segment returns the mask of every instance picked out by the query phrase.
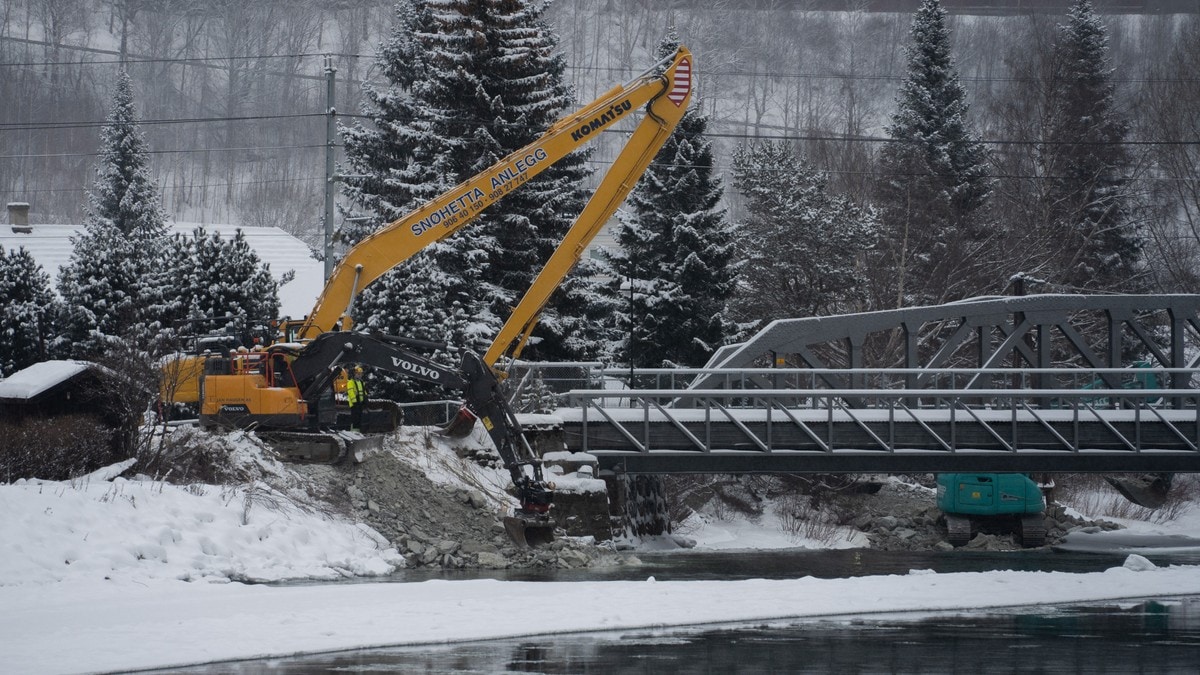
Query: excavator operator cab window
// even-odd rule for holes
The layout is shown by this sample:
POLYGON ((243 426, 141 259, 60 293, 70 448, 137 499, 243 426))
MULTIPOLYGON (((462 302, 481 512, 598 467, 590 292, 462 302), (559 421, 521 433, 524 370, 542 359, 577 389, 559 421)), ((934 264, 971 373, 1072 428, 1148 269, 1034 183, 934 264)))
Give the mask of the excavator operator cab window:
POLYGON ((273 325, 281 342, 298 342, 300 330, 302 329, 304 322, 299 320, 295 321, 287 319, 283 319, 277 322, 273 322, 273 325))
POLYGON ((269 365, 272 385, 276 387, 290 387, 295 386, 295 379, 288 362, 287 358, 282 354, 273 354, 269 365))

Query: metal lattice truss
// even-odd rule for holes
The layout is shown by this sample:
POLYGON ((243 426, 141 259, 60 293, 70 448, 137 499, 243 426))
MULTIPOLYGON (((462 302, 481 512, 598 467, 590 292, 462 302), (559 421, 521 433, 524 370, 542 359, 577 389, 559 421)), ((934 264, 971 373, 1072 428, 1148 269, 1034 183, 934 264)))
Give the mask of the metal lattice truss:
MULTIPOLYGON (((750 341, 722 350, 707 368, 694 370, 687 386, 681 370, 639 371, 625 390, 572 390, 570 407, 558 410, 568 449, 596 454, 602 466, 631 472, 934 471, 1200 471, 1200 420, 1197 416, 1196 364, 1188 358, 1200 334, 1200 296, 1053 296, 984 299, 933 307, 773 322, 750 341)), ((609 381, 621 375, 615 370, 598 376, 609 381)))
MULTIPOLYGON (((1112 369, 1135 365, 1179 369, 1195 367, 1196 339, 1200 334, 1200 295, 1036 295, 977 299, 943 305, 824 317, 778 320, 771 323, 751 340, 721 349, 708 364, 708 368, 745 368, 774 363, 817 369, 840 368, 857 369, 898 367, 911 370, 905 383, 909 390, 931 385, 933 372, 950 367, 988 369, 1011 367, 1049 370, 1066 365, 1096 369, 1112 369)), ((851 372, 846 380, 827 380, 828 386, 845 388, 863 384, 851 372)), ((1190 388, 1190 383, 1172 375, 1171 388, 1190 388)), ((694 385, 702 389, 717 379, 703 378, 694 385)), ((1045 378, 1031 386, 1050 387, 1054 384, 1045 378)), ((1104 376, 1109 386, 1120 386, 1111 375, 1104 376)), ((972 386, 984 385, 979 379, 972 386)))

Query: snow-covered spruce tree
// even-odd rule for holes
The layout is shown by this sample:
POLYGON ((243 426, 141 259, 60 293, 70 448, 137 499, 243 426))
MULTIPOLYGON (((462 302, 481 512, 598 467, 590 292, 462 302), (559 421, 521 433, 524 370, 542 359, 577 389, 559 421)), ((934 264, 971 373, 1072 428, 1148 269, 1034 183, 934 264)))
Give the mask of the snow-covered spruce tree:
POLYGON ((59 291, 64 301, 62 333, 58 342, 58 353, 87 359, 103 353, 113 340, 130 339, 143 346, 162 327, 148 309, 160 303, 160 278, 164 271, 165 221, 158 190, 149 173, 146 144, 135 115, 131 83, 127 74, 122 71, 118 76, 109 114, 101 133, 101 150, 97 168, 97 179, 89 195, 89 209, 83 232, 72 238, 73 250, 68 264, 60 270, 59 291))
MULTIPOLYGON (((727 315, 727 304, 733 293, 736 273, 732 232, 721 207, 722 186, 715 172, 711 142, 706 138, 707 118, 692 104, 629 197, 629 210, 620 213, 615 239, 620 248, 606 254, 612 269, 611 294, 617 298, 613 318, 619 342, 614 359, 641 367, 661 367, 667 364, 702 367, 716 349, 736 335, 737 326, 727 315)), ((660 58, 675 52, 679 43, 672 35, 658 47, 660 58)))
POLYGON ((907 73, 897 97, 897 108, 887 129, 891 140, 880 152, 876 202, 885 229, 872 264, 873 302, 880 308, 941 303, 966 297, 997 286, 991 272, 992 250, 1000 244, 997 234, 985 220, 984 209, 993 185, 987 174, 988 152, 968 127, 968 104, 950 53, 951 43, 944 10, 937 0, 924 0, 916 12, 911 27, 912 44, 907 49, 907 73))
POLYGON ((53 293, 49 276, 24 248, 7 252, 0 247, 0 376, 6 376, 49 357, 49 344, 54 335, 55 310, 57 301, 53 293))
POLYGON ((740 228, 741 255, 744 259, 734 303, 740 320, 746 321, 836 314, 859 308, 866 297, 866 281, 861 263, 862 255, 873 246, 880 226, 873 209, 856 206, 847 196, 828 193, 828 178, 801 158, 792 145, 785 143, 762 143, 737 148, 733 160, 734 186, 744 198, 747 218, 740 228))
MULTIPOLYGON (((510 152, 531 142, 567 109, 571 96, 563 80, 564 58, 555 52, 556 40, 542 17, 543 8, 521 0, 406 0, 397 6, 397 23, 380 56, 380 65, 391 86, 382 92, 367 85, 363 111, 373 123, 345 130, 348 175, 361 176, 347 181, 345 193, 351 204, 346 215, 368 218, 369 230, 381 226, 483 169, 510 152)), ((356 308, 356 322, 370 331, 396 334, 481 349, 486 346, 582 205, 583 156, 563 160, 488 209, 481 217, 449 238, 431 246, 369 288, 356 308)), ((552 306, 541 329, 550 336, 542 345, 566 350, 593 346, 575 333, 595 322, 575 321, 554 310, 552 306)), ((400 397, 424 392, 421 385, 404 385, 389 392, 400 397)), ((573 315, 586 316, 576 293, 573 315)), ((458 357, 447 354, 436 357, 453 364, 458 357)))
POLYGON ((1131 162, 1123 144, 1129 126, 1117 111, 1108 57, 1108 39, 1103 25, 1088 0, 1079 0, 1070 8, 1067 24, 1059 26, 1059 39, 1054 48, 1053 77, 1044 136, 1038 160, 1047 181, 1044 209, 1059 247, 1057 277, 1048 280, 1076 289, 1131 292, 1145 289, 1140 262, 1144 241, 1131 215, 1130 182, 1126 175, 1131 162))
POLYGON ((202 228, 196 228, 190 236, 176 235, 168 244, 168 258, 173 261, 170 278, 165 280, 163 296, 167 299, 160 311, 185 333, 229 331, 239 335, 258 325, 264 325, 277 317, 279 310, 279 284, 246 241, 244 233, 239 229, 233 238, 227 240, 216 233, 209 234, 202 228))
POLYGON ((345 223, 338 232, 338 238, 344 245, 354 245, 382 226, 394 220, 447 187, 437 183, 424 152, 419 159, 417 153, 432 147, 426 132, 417 128, 419 107, 411 90, 426 70, 425 54, 417 35, 433 31, 433 20, 427 8, 410 0, 401 0, 395 7, 396 19, 389 38, 381 47, 376 61, 381 73, 390 84, 382 89, 369 82, 364 82, 362 112, 371 122, 370 126, 361 123, 338 129, 345 144, 345 163, 341 170, 342 192, 351 205, 341 207, 345 223))

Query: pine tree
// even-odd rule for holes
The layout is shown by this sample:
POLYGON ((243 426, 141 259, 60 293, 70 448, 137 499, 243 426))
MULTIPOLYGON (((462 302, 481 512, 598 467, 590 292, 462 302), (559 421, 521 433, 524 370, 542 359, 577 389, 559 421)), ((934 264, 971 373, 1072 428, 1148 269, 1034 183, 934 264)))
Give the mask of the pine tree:
POLYGON ((741 272, 736 306, 741 320, 769 321, 778 318, 829 315, 852 310, 866 297, 866 283, 860 257, 873 246, 880 226, 873 210, 858 207, 845 196, 828 193, 828 176, 815 170, 787 143, 762 143, 739 148, 733 158, 734 186, 744 198, 747 218, 739 227, 744 266, 741 272))
POLYGON ((79 358, 98 357, 118 339, 132 339, 144 345, 161 326, 146 309, 161 302, 158 291, 164 267, 165 221, 157 188, 149 174, 147 146, 136 119, 129 76, 122 71, 118 77, 110 111, 101 133, 101 152, 97 167, 97 179, 89 195, 90 206, 83 233, 72 238, 73 249, 69 263, 60 270, 59 291, 64 300, 63 334, 58 342, 59 352, 79 358))
MULTIPOLYGON (((396 25, 379 61, 391 85, 383 92, 367 88, 363 112, 374 124, 345 130, 348 174, 364 176, 348 181, 345 194, 352 205, 348 213, 367 216, 372 229, 390 221, 476 173, 540 135, 570 104, 570 91, 563 81, 564 59, 556 50, 557 41, 543 19, 544 7, 521 0, 409 0, 398 5, 396 25)), ((486 347, 582 205, 583 156, 561 161, 499 202, 455 235, 431 246, 369 287, 356 307, 356 323, 372 331, 397 334, 482 349, 486 347)), ((552 308, 542 328, 570 329, 578 324, 554 318, 552 308)), ((580 343, 560 334, 542 344, 573 348, 580 343)))
POLYGON ((1049 116, 1045 123, 1044 144, 1040 147, 1039 162, 1048 182, 1044 202, 1055 240, 1060 246, 1057 282, 1073 288, 1132 292, 1145 287, 1139 279, 1143 239, 1130 214, 1130 181, 1123 175, 1131 162, 1122 144, 1130 125, 1118 116, 1107 53, 1108 39, 1102 23, 1088 0, 1079 0, 1070 8, 1067 24, 1059 26, 1059 40, 1054 49, 1054 78, 1050 92, 1049 116))
POLYGON ((140 313, 137 295, 142 281, 133 262, 135 251, 129 239, 107 220, 90 220, 81 233, 71 238, 73 249, 69 262, 60 271, 58 290, 63 299, 62 314, 59 320, 61 331, 55 342, 54 349, 59 356, 77 358, 97 358, 114 347, 117 342, 133 333, 140 313))
POLYGON ((8 252, 0 247, 0 376, 7 376, 30 365, 49 359, 49 343, 54 334, 55 307, 57 303, 52 291, 49 276, 24 248, 8 252))
POLYGON ((223 238, 217 233, 208 234, 203 228, 196 228, 190 236, 176 235, 169 243, 169 257, 173 262, 170 278, 164 288, 164 296, 170 300, 158 309, 161 315, 169 318, 185 332, 215 332, 226 331, 241 335, 257 325, 264 325, 277 317, 279 309, 279 284, 246 241, 244 234, 239 228, 232 239, 223 238))
POLYGON ((90 205, 89 219, 108 221, 124 235, 140 242, 160 240, 166 233, 166 218, 162 210, 157 187, 150 175, 147 153, 149 149, 139 126, 134 108, 132 86, 128 74, 122 70, 118 77, 109 114, 101 133, 101 152, 97 167, 97 179, 89 195, 90 205))
POLYGON ((951 45, 945 11, 937 0, 924 0, 913 17, 911 32, 913 43, 907 50, 907 74, 897 97, 897 109, 887 130, 894 142, 886 144, 880 155, 881 180, 876 189, 881 222, 889 229, 881 239, 875 265, 875 302, 884 307, 942 303, 976 294, 994 282, 990 277, 990 250, 999 243, 983 218, 993 182, 987 177, 988 152, 967 126, 968 105, 950 53, 951 45))
MULTIPOLYGON (((616 302, 617 335, 624 337, 614 357, 640 367, 661 367, 665 364, 704 366, 713 352, 735 334, 738 327, 726 316, 726 305, 734 290, 735 274, 733 235, 720 205, 723 187, 714 172, 712 145, 705 135, 708 120, 694 104, 687 111, 631 194, 628 203, 630 211, 620 214, 615 239, 621 249, 608 255, 612 268, 611 294, 630 300, 616 302)), ((674 53, 679 43, 671 34, 657 49, 660 57, 674 53)))

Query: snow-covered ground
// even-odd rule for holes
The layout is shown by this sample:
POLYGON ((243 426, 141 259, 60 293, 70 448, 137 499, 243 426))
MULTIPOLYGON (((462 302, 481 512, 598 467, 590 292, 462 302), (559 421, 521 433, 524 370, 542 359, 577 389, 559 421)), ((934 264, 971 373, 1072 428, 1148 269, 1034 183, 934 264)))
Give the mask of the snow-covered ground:
MULTIPOLYGON (((316 584, 269 586, 244 582, 305 578, 325 579, 388 573, 404 561, 371 529, 339 520, 258 483, 247 488, 183 487, 147 480, 126 480, 102 472, 73 482, 24 481, 0 487, 0 540, 0 665, 12 673, 63 673, 124 670, 360 648, 562 633, 801 617, 1063 603, 1124 598, 1200 595, 1200 567, 1157 567, 1135 554, 1123 566, 1091 574, 1011 572, 937 574, 917 569, 901 575, 832 579, 705 581, 512 582, 489 580, 375 584, 316 584)), ((766 548, 797 545, 773 523, 699 522, 689 534, 700 548, 766 548)), ((1131 523, 1138 530, 1200 537, 1200 513, 1193 511, 1163 527, 1131 523)))

